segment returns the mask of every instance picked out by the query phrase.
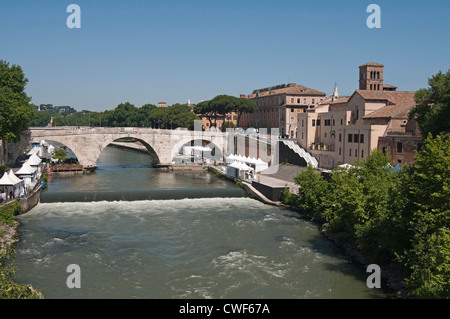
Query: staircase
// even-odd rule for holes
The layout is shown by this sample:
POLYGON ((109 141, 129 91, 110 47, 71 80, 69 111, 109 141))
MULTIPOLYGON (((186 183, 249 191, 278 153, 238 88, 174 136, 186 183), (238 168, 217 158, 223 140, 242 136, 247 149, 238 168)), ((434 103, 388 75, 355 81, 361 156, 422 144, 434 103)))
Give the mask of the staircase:
POLYGON ((292 141, 288 140, 283 140, 279 142, 281 142, 296 154, 306 161, 306 162, 307 167, 310 163, 314 168, 318 168, 318 161, 296 143, 292 141))

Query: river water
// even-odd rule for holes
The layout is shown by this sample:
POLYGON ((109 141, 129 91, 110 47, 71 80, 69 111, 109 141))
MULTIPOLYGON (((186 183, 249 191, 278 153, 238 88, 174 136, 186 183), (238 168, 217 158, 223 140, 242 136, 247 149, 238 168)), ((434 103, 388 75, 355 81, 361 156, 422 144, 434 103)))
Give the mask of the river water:
POLYGON ((348 263, 334 246, 321 235, 316 225, 299 217, 297 213, 282 208, 265 205, 257 200, 248 198, 242 189, 229 182, 207 173, 164 173, 151 168, 149 157, 144 154, 107 147, 99 158, 97 171, 93 174, 64 177, 51 176, 48 189, 42 193, 41 202, 30 212, 19 217, 21 223, 19 243, 16 248, 17 282, 30 284, 42 291, 46 298, 249 298, 291 299, 296 298, 386 298, 381 290, 367 288, 365 270, 348 263), (68 277, 67 266, 73 264, 79 265, 81 288, 68 289, 66 282, 68 277))

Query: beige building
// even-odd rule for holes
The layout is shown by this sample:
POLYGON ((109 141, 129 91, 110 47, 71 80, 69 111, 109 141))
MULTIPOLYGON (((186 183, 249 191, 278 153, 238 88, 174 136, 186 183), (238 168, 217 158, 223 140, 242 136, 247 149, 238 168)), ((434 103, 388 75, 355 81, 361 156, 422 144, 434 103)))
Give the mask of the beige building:
POLYGON ((263 89, 254 90, 252 94, 248 95, 241 95, 242 98, 248 98, 252 100, 256 103, 258 110, 254 113, 246 113, 242 114, 240 123, 242 128, 278 128, 281 135, 296 139, 297 133, 297 114, 303 113, 307 110, 316 106, 325 100, 326 94, 322 92, 292 83, 290 84, 285 84, 263 89))
POLYGON ((350 164, 356 160, 366 158, 374 150, 379 148, 380 139, 389 135, 405 135, 408 122, 408 112, 415 105, 414 92, 397 91, 395 86, 383 84, 383 64, 369 63, 360 67, 360 88, 349 97, 338 97, 336 88, 332 97, 325 100, 318 106, 298 115, 299 126, 297 138, 298 145, 312 154, 319 162, 319 166, 325 168, 333 168, 345 163, 350 164))

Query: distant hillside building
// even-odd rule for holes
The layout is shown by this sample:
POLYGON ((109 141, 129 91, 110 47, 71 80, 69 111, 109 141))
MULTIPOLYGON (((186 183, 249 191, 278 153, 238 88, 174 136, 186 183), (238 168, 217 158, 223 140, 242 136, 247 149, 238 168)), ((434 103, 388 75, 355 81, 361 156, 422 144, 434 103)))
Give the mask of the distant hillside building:
POLYGON ((166 102, 158 102, 158 107, 167 107, 167 106, 166 102))
POLYGON ((345 163, 351 163, 358 159, 363 159, 370 155, 373 150, 380 149, 391 156, 393 165, 400 163, 413 163, 414 157, 414 151, 420 148, 421 138, 414 122, 408 119, 408 113, 415 104, 414 96, 415 92, 403 91, 397 91, 397 87, 383 84, 383 65, 375 63, 368 63, 359 67, 359 88, 349 97, 338 97, 337 92, 317 106, 297 115, 298 128, 297 141, 300 146, 312 154, 319 162, 319 167, 332 168, 345 163))
POLYGON ((278 85, 273 87, 254 90, 252 94, 248 95, 241 95, 242 98, 248 98, 252 100, 256 103, 258 110, 254 113, 246 113, 242 114, 240 122, 241 127, 245 129, 250 128, 278 128, 281 135, 292 138, 296 138, 297 134, 297 114, 306 112, 309 109, 313 108, 323 102, 326 96, 325 93, 300 85, 296 85, 295 83, 278 85))

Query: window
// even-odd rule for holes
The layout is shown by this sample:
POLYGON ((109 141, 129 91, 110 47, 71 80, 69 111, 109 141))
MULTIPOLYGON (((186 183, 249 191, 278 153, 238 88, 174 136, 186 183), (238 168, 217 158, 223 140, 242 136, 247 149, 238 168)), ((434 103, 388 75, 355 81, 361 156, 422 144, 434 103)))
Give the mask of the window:
POLYGON ((298 98, 297 101, 298 104, 302 103, 300 102, 300 98, 298 98))
POLYGON ((321 120, 319 119, 317 119, 317 126, 321 126, 320 125, 321 120))
POLYGON ((354 143, 359 143, 359 135, 358 134, 354 134, 354 143))
POLYGON ((360 143, 364 143, 364 134, 361 134, 360 137, 360 143))
POLYGON ((352 151, 353 150, 349 149, 349 157, 353 156, 352 155, 352 151))
POLYGON ((387 148, 386 147, 382 147, 382 153, 385 155, 387 151, 387 148))
POLYGON ((291 104, 294 104, 294 98, 291 98, 291 104))
POLYGON ((417 146, 417 151, 420 151, 422 147, 422 143, 418 143, 417 146))
POLYGON ((333 126, 335 126, 335 119, 333 119, 333 126))
POLYGON ((315 99, 312 99, 312 104, 315 104, 315 99))
POLYGON ((326 138, 327 137, 327 133, 324 133, 324 137, 326 138))
POLYGON ((340 132, 339 134, 339 142, 343 141, 342 140, 342 136, 340 132))
POLYGON ((361 150, 361 158, 364 158, 364 150, 361 150))
POLYGON ((312 121, 312 125, 314 128, 316 124, 316 120, 314 118, 312 121))
POLYGON ((292 109, 291 107, 291 113, 295 112, 294 111, 293 107, 292 109))
POLYGON ((355 157, 358 157, 358 151, 359 150, 355 149, 355 157))
POLYGON ((352 141, 353 135, 352 134, 348 134, 348 142, 351 143, 352 141))
POLYGON ((343 125, 343 119, 340 120, 340 125, 343 125))
POLYGON ((402 144, 403 143, 399 142, 397 144, 397 153, 402 153, 402 144))
POLYGON ((325 119, 324 122, 325 127, 326 126, 330 126, 331 124, 331 120, 329 119, 325 119))
POLYGON ((340 146, 339 149, 339 155, 342 155, 342 150, 340 146))
POLYGON ((307 99, 305 97, 304 99, 304 103, 306 106, 307 103, 307 99))
POLYGON ((301 139, 305 138, 304 137, 303 133, 304 134, 302 131, 301 135, 301 139))
POLYGON ((302 118, 302 122, 300 123, 302 123, 302 127, 304 127, 304 120, 302 118))

